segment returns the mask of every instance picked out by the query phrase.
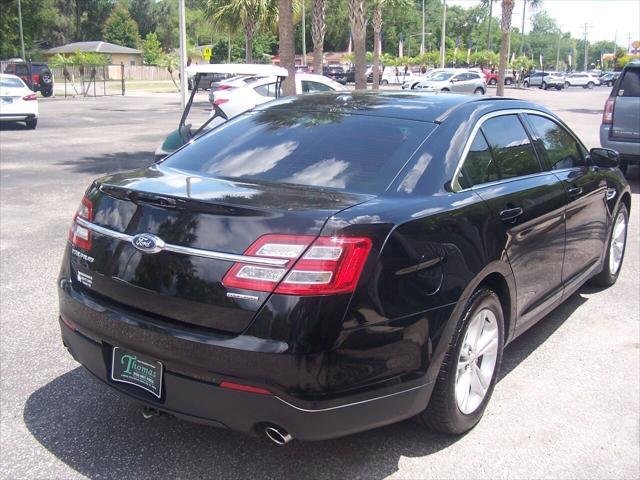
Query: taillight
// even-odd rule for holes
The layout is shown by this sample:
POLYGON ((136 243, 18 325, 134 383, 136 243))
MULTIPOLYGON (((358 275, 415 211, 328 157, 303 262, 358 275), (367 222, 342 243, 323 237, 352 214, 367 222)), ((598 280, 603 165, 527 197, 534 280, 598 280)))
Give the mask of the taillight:
POLYGON ((23 100, 28 101, 32 101, 37 100, 37 94, 33 93, 34 94, 29 94, 22 97, 23 100))
POLYGON ((226 84, 222 84, 217 87, 217 90, 226 90, 231 88, 231 85, 226 84))
POLYGON ((230 100, 228 99, 220 98, 222 99, 215 99, 213 103, 218 106, 222 104, 226 103, 230 100))
POLYGON ((301 236, 277 235, 264 235, 248 248, 245 255, 282 259, 287 259, 288 263, 281 267, 276 267, 239 263, 234 264, 225 276, 222 283, 227 287, 294 295, 326 295, 352 292, 356 286, 371 248, 371 239, 361 237, 321 237, 301 236))
POLYGON ((609 125, 613 123, 613 116, 615 101, 615 97, 609 97, 606 102, 604 108, 602 120, 602 124, 607 124, 609 125))
POLYGON ((76 246, 85 250, 90 250, 92 243, 91 232, 85 227, 78 224, 76 219, 79 217, 92 222, 93 210, 91 201, 85 197, 84 197, 74 217, 69 234, 69 240, 76 246))

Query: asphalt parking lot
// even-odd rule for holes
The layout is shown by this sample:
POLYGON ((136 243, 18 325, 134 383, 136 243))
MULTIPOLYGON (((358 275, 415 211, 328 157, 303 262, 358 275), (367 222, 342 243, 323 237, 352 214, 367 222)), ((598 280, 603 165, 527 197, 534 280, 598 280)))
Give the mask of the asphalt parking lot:
MULTIPOLYGON (((4 478, 321 478, 638 478, 640 474, 640 347, 639 168, 629 170, 633 199, 626 257, 617 285, 605 291, 586 286, 506 349, 500 380, 482 422, 466 436, 454 438, 431 433, 410 421, 331 441, 307 443, 296 441, 279 448, 263 438, 253 438, 231 432, 182 422, 167 416, 144 421, 136 404, 94 381, 67 353, 60 342, 57 320, 56 279, 71 217, 90 181, 104 173, 150 164, 156 146, 178 124, 180 109, 176 94, 137 94, 133 96, 78 99, 53 98, 41 101, 38 130, 30 131, 20 127, 0 126, 0 407, 0 475, 4 478)), ((508 90, 508 95, 539 101, 558 113, 590 147, 598 146, 598 128, 608 88, 590 91, 578 88, 566 91, 508 90)))

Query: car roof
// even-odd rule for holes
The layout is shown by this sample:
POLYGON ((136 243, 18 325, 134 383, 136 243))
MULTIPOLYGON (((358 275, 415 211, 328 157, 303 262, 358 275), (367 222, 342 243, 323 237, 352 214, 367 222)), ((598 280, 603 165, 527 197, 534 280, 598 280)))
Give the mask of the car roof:
POLYGON ((323 92, 283 98, 257 107, 253 110, 274 109, 323 112, 348 113, 382 117, 397 118, 437 123, 443 122, 448 116, 461 107, 476 102, 485 104, 503 102, 508 106, 505 100, 509 100, 510 107, 515 101, 521 107, 531 107, 546 110, 533 104, 512 99, 499 98, 436 92, 363 91, 323 92))
POLYGON ((259 64, 200 64, 198 65, 191 65, 186 68, 186 72, 189 74, 206 73, 217 73, 239 75, 279 76, 284 77, 288 76, 288 72, 285 68, 273 65, 259 64))

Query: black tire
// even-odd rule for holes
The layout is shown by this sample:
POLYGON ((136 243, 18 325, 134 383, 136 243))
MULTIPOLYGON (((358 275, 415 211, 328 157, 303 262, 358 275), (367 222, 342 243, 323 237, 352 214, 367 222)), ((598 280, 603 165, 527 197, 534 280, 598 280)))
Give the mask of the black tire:
POLYGON ((28 129, 35 129, 37 125, 37 119, 30 119, 32 120, 28 120, 25 122, 28 129))
POLYGON ((388 80, 384 79, 379 83, 382 85, 388 85, 389 81, 388 83, 388 80))
POLYGON ((502 357, 502 349, 504 342, 504 318, 500 302, 497 295, 491 289, 481 288, 474 293, 468 301, 458 323, 447 352, 440 369, 430 401, 426 409, 417 416, 419 422, 432 429, 443 433, 456 435, 461 434, 471 429, 479 422, 490 399, 499 374, 502 357), (458 359, 464 342, 465 334, 476 312, 484 308, 490 309, 496 317, 498 329, 498 345, 494 373, 484 398, 474 412, 465 415, 458 407, 455 396, 456 370, 458 366, 458 359))
POLYGON ((444 88, 440 90, 442 91, 440 92, 450 92, 450 89, 446 88, 444 88))
POLYGON ((491 78, 489 81, 489 85, 492 85, 493 86, 497 84, 497 80, 495 78, 491 78))
POLYGON ((621 158, 619 167, 622 173, 626 176, 629 164, 628 159, 624 158, 621 158))
POLYGON ((53 93, 53 89, 45 89, 41 91, 42 96, 45 97, 51 97, 53 93))
POLYGON ((485 93, 484 89, 483 89, 479 87, 474 90, 474 95, 484 95, 485 93))
POLYGON ((588 83, 586 87, 586 88, 591 89, 593 89, 595 85, 593 82, 588 82, 588 83))
POLYGON ((513 80, 510 78, 506 78, 505 81, 505 85, 509 85, 513 84, 513 80))
POLYGON ((528 81, 524 81, 523 86, 525 87, 523 88, 527 88, 529 87, 529 83, 528 81))
POLYGON ((561 91, 563 87, 561 86, 557 86, 554 88, 558 91, 561 91))
POLYGON ((541 84, 543 90, 547 90, 548 88, 547 84, 546 82, 542 82, 542 86, 541 84))
POLYGON ((622 268, 625 253, 628 234, 628 213, 625 204, 621 202, 618 207, 614 215, 610 231, 608 235, 608 239, 604 261, 603 269, 598 275, 594 276, 592 280, 594 284, 607 287, 615 284, 622 268), (624 241, 624 245, 618 269, 614 272, 611 271, 610 265, 611 243, 613 240, 613 233, 616 220, 620 214, 623 216, 625 224, 624 241))
POLYGON ((565 81, 564 86, 565 88, 569 88, 571 86, 569 82, 565 81))

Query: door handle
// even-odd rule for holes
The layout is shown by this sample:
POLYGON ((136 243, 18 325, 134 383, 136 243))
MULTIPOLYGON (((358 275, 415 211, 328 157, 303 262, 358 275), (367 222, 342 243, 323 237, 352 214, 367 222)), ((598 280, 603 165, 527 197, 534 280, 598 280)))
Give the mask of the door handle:
POLYGON ((567 190, 568 194, 572 197, 576 197, 582 194, 583 190, 582 187, 574 186, 567 190))
POLYGON ((523 209, 520 207, 513 207, 515 208, 510 208, 500 211, 499 214, 500 219, 505 221, 514 219, 518 217, 523 214, 523 209))

